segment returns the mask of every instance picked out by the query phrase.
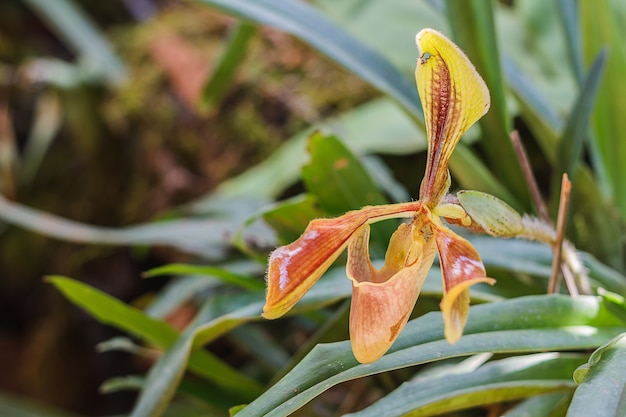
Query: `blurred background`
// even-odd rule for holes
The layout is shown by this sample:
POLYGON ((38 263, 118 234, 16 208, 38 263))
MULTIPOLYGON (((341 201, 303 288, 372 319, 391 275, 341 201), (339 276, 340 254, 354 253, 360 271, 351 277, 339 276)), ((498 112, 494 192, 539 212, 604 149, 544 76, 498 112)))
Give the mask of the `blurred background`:
MULTIPOLYGON (((233 18, 192 2, 138 0, 92 1, 33 1, 11 0, 0 2, 0 186, 6 199, 77 221, 105 227, 121 227, 149 221, 168 210, 206 194, 224 180, 265 159, 283 140, 324 116, 342 111, 374 95, 374 89, 281 31, 264 28, 256 32, 235 75, 213 105, 201 105, 202 89, 236 22, 233 18)), ((148 250, 67 243, 0 222, 0 390, 87 415, 106 415, 127 410, 135 396, 122 394, 100 395, 97 387, 109 377, 144 371, 146 366, 125 353, 97 353, 95 345, 118 334, 71 305, 42 278, 53 273, 77 277, 122 300, 139 304, 164 284, 164 279, 140 280, 141 272, 151 267, 191 258, 178 251, 159 247, 148 250)))
MULTIPOLYGON (((298 234, 313 210, 292 223, 284 220, 277 236, 254 232, 233 246, 241 224, 270 202, 300 194, 305 188, 297 177, 306 158, 304 138, 313 126, 332 127, 355 153, 373 155, 363 161, 390 202, 417 198, 427 147, 412 75, 417 55, 413 38, 419 29, 430 26, 461 39, 482 39, 487 47, 477 50, 462 44, 492 90, 492 112, 463 140, 463 156, 452 160, 453 188, 466 187, 492 192, 520 211, 532 212, 533 208, 507 136, 514 127, 521 132, 543 195, 555 218, 561 172, 569 171, 575 179, 568 238, 612 270, 604 274, 623 284, 626 199, 622 191, 624 143, 615 132, 623 132, 623 82, 624 54, 603 55, 600 51, 608 44, 621 45, 626 9, 620 2, 602 2, 611 13, 592 15, 586 2, 496 1, 486 10, 495 16, 497 42, 462 12, 474 6, 434 0, 378 2, 366 0, 319 0, 307 2, 316 8, 299 39, 267 25, 262 12, 249 24, 219 10, 230 9, 226 0, 3 0, 0 4, 0 392, 0 402, 51 407, 87 417, 127 413, 137 397, 133 392, 100 393, 101 384, 112 377, 147 373, 155 354, 135 355, 97 345, 123 333, 104 325, 71 303, 44 279, 49 275, 71 276, 140 309, 150 305, 170 282, 168 277, 141 279, 143 271, 174 262, 240 260, 247 246, 263 252, 251 274, 262 283, 265 250, 298 234), (333 47, 334 31, 317 36, 315 29, 323 15, 343 42, 345 33, 362 41, 368 48, 333 47), (610 19, 617 29, 607 35, 603 30, 610 19), (577 35, 579 16, 590 16, 577 35), (260 163, 264 169, 243 174, 260 163), (487 53, 499 47, 503 57, 487 53)), ((346 412, 373 402, 386 389, 405 378, 365 389, 367 382, 355 381, 351 388, 359 400, 345 407, 346 412)), ((220 339, 209 348, 234 367, 247 355, 242 347, 220 339)), ((196 304, 182 302, 164 316, 177 330, 185 327, 197 312, 196 304)), ((278 25, 297 33, 308 16, 285 13, 278 25)), ((290 352, 307 343, 309 332, 290 334, 290 352)), ((524 291, 541 294, 545 287, 523 276, 524 291)), ((344 397, 331 392, 327 400, 339 409, 344 397)), ((493 263, 511 276, 496 250, 493 263)), ((264 334, 285 332, 260 325, 264 334)), ((254 3, 232 0, 242 10, 254 3)), ((279 7, 263 1, 268 10, 279 7)))

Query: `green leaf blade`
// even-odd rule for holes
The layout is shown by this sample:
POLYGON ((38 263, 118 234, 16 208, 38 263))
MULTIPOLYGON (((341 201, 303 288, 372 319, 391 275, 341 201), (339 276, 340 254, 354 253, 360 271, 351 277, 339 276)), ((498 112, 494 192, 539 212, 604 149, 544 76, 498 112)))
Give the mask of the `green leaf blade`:
POLYGON ((622 334, 611 343, 595 352, 590 359, 589 370, 582 382, 575 392, 567 416, 571 417, 592 415, 598 417, 618 417, 626 414, 626 404, 624 400, 626 393, 626 353, 626 337, 622 334))
POLYGON ((376 362, 366 365, 358 364, 353 356, 348 341, 318 346, 286 376, 241 412, 240 416, 279 416, 289 414, 332 386, 345 381, 386 371, 448 358, 486 352, 531 352, 535 351, 584 349, 604 343, 622 330, 625 326, 616 318, 594 297, 580 297, 576 299, 558 296, 533 296, 472 307, 465 334, 457 344, 451 346, 444 340, 442 319, 440 313, 431 313, 410 322, 387 354, 376 362))
POLYGON ((83 283, 61 276, 51 276, 46 279, 52 284, 70 301, 87 311, 102 323, 113 326, 158 346, 168 346, 177 338, 178 332, 167 323, 147 316, 137 309, 129 306, 122 302, 83 283))
POLYGON ((557 167, 553 184, 557 184, 562 173, 567 173, 570 178, 574 178, 574 171, 580 161, 583 147, 583 141, 588 134, 589 128, 589 122, 606 62, 606 51, 603 49, 594 61, 589 73, 583 83, 582 88, 572 111, 570 114, 559 144, 558 154, 561 156, 558 160, 557 167))
MULTIPOLYGON (((167 323, 150 317, 139 310, 125 304, 119 300, 80 282, 62 276, 52 276, 47 279, 72 302, 87 311, 99 321, 127 332, 163 349, 170 349, 179 339, 179 333, 167 323)), ((254 381, 232 368, 214 355, 205 350, 195 349, 190 353, 189 368, 198 374, 219 385, 237 390, 258 390, 258 384, 254 381)))
POLYGON ((532 396, 574 389, 575 385, 570 376, 583 357, 575 355, 561 355, 548 353, 513 357, 487 363, 475 371, 422 379, 407 382, 373 405, 360 412, 350 414, 351 417, 371 417, 383 415, 387 417, 412 416, 411 417, 436 415, 483 405, 515 400, 532 396))
POLYGON ((247 44, 256 32, 256 27, 246 22, 239 22, 231 31, 228 42, 225 46, 225 50, 214 67, 210 76, 206 82, 203 88, 201 100, 201 107, 203 111, 209 112, 214 110, 222 100, 235 77, 237 69, 244 58, 247 44))
POLYGON ((616 18, 615 7, 609 0, 603 0, 595 2, 579 2, 579 8, 583 38, 583 55, 587 64, 591 63, 603 48, 608 48, 608 55, 603 79, 601 83, 591 123, 593 133, 592 138, 592 157, 606 195, 614 200, 623 217, 626 218, 626 175, 623 162, 626 158, 626 143, 623 139, 623 134, 626 130, 626 103, 623 99, 626 95, 626 84, 623 80, 626 69, 626 53, 623 43, 623 29, 619 27, 616 18))
POLYGON ((264 282, 249 276, 235 273, 225 268, 205 265, 197 265, 176 263, 174 264, 169 264, 146 271, 143 275, 147 278, 166 275, 203 275, 215 277, 227 283, 232 284, 250 290, 263 290, 265 286, 264 282))

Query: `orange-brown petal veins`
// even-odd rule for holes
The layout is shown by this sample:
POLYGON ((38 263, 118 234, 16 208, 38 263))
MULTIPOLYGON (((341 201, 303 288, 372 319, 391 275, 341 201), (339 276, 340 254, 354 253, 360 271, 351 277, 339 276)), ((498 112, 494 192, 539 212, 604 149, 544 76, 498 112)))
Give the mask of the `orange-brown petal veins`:
MULTIPOLYGON (((363 363, 370 363, 380 358, 391 346, 408 320, 419 295, 422 286, 436 254, 436 246, 433 238, 427 241, 415 242, 420 248, 407 248, 405 262, 413 262, 403 266, 392 275, 374 282, 366 281, 360 281, 351 276, 353 286, 352 301, 350 315, 350 336, 353 352, 357 360, 363 363), (416 257, 411 256, 416 253, 416 257)), ((410 236, 412 226, 401 225, 395 236, 398 241, 404 241, 408 231, 410 236)), ((387 271, 395 270, 396 265, 392 265, 387 271)), ((393 255, 387 260, 395 263, 393 255)), ((379 272, 385 271, 384 266, 379 272)))
POLYGON ((360 210, 351 211, 337 218, 313 220, 307 227, 302 236, 291 244, 276 249, 270 256, 267 277, 268 287, 266 297, 266 303, 263 310, 263 316, 270 319, 280 317, 296 304, 299 299, 303 296, 344 250, 356 231, 366 224, 390 218, 405 217, 411 217, 423 207, 419 201, 399 204, 375 206, 367 206, 360 210))
POLYGON ((427 168, 420 190, 420 198, 431 208, 437 205, 449 187, 448 163, 453 150, 463 134, 488 110, 490 102, 489 95, 486 85, 471 63, 461 50, 443 35, 431 29, 425 29, 417 34, 416 39, 420 54, 415 74, 418 91, 423 107, 427 133, 429 140, 427 168))
POLYGON ((444 295, 440 305, 444 320, 444 332, 447 340, 451 343, 456 342, 461 336, 468 317, 470 300, 468 288, 477 283, 487 283, 492 284, 496 281, 486 277, 484 266, 475 248, 467 241, 442 225, 438 225, 435 229, 435 238, 439 254, 443 278, 444 295))
POLYGON ((346 268, 347 275, 361 282, 371 282, 376 272, 370 258, 369 249, 369 243, 370 229, 369 225, 364 225, 357 231, 351 240, 348 247, 348 258, 346 268))

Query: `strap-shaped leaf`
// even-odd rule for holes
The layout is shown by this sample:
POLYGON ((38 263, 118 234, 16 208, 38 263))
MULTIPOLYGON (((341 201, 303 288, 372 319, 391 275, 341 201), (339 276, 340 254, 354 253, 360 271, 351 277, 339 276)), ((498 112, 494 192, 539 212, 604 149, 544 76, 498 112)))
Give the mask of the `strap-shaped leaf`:
POLYGON ((595 351, 590 358, 588 363, 574 374, 576 378, 581 384, 575 392, 567 417, 583 416, 606 417, 617 417, 626 415, 626 403, 624 399, 626 392, 626 334, 621 334, 606 345, 595 351))
POLYGON ((476 370, 464 373, 448 372, 443 376, 432 378, 418 378, 414 381, 409 381, 365 410, 348 415, 352 417, 376 417, 381 416, 390 417, 403 416, 410 413, 411 417, 432 416, 477 406, 520 399, 536 395, 573 389, 575 384, 571 377, 573 371, 584 357, 580 355, 561 355, 553 353, 542 353, 508 358, 488 363, 476 370))
POLYGON ((626 84, 623 77, 626 72, 626 53, 623 42, 625 32, 614 2, 607 0, 590 2, 579 2, 583 53, 585 63, 590 64, 605 47, 609 49, 603 76, 599 88, 591 119, 591 156, 604 193, 614 200, 623 217, 626 217, 626 178, 623 161, 626 160, 626 143, 623 139, 623 135, 626 130, 626 102, 623 98, 626 94, 626 84))
MULTIPOLYGON (((86 310, 102 323, 115 326, 162 348, 168 349, 175 343, 178 337, 178 332, 165 322, 149 317, 139 310, 125 304, 119 300, 83 283, 64 277, 55 276, 47 279, 72 302, 86 310)), ((189 354, 189 367, 194 371, 213 381, 218 384, 239 392, 243 395, 259 390, 258 384, 235 370, 215 356, 206 351, 197 350, 189 354)))
POLYGON ((324 391, 337 384, 357 378, 386 371, 448 358, 486 352, 532 352, 537 351, 585 349, 601 345, 624 329, 624 324, 611 314, 596 297, 532 296, 472 307, 463 338, 456 345, 450 345, 443 339, 443 322, 439 313, 431 313, 410 322, 387 355, 372 364, 360 365, 353 356, 348 342, 319 345, 286 376, 237 415, 241 417, 260 416, 285 416, 298 409, 324 391))

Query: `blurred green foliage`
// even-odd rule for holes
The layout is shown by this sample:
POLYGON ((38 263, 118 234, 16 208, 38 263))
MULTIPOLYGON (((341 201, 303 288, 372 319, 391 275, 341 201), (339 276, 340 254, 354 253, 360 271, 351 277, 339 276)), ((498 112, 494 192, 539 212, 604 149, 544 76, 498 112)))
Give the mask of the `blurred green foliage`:
MULTIPOLYGON (((236 404, 238 415, 437 415, 464 416, 494 414, 536 416, 623 415, 623 370, 626 290, 624 159, 626 64, 626 7, 618 1, 488 1, 238 0, 80 2, 69 0, 13 0, 0 4, 0 265, 0 364, 5 370, 0 381, 0 415, 225 416, 236 404), (336 215, 366 204, 403 201, 417 196, 426 145, 423 116, 412 78, 417 52, 412 38, 423 26, 438 29, 459 43, 488 83, 492 97, 492 111, 462 140, 451 161, 453 188, 475 189, 496 195, 520 211, 534 211, 508 136, 513 127, 520 132, 541 190, 555 219, 561 173, 567 170, 573 182, 567 237, 582 251, 593 294, 576 298, 544 295, 551 262, 551 248, 537 243, 468 235, 497 285, 472 289, 473 306, 465 336, 453 347, 444 342, 437 302, 441 295, 438 268, 431 270, 412 320, 387 356, 369 366, 357 364, 349 350, 345 300, 351 289, 342 269, 331 269, 283 321, 262 321, 264 260, 272 247, 295 239, 312 218, 336 215)), ((372 233, 373 259, 380 259, 393 225, 384 223, 372 233)))

